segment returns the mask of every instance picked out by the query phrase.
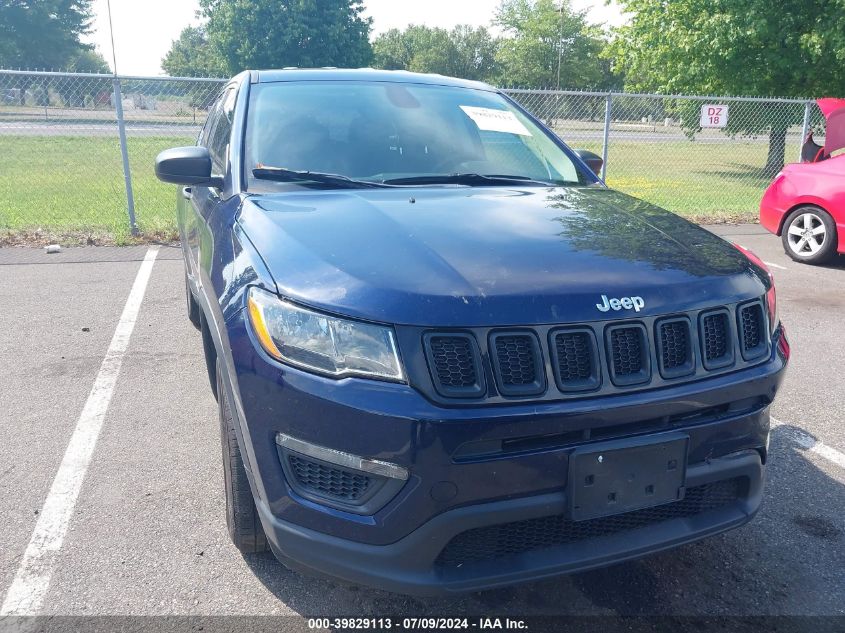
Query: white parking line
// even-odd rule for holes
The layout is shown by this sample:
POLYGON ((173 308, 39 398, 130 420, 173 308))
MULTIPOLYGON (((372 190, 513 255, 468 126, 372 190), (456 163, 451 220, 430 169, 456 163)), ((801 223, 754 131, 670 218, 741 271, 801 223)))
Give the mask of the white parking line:
POLYGON ((774 263, 766 261, 762 262, 770 267, 771 267, 782 270, 788 270, 788 268, 784 266, 774 263))
POLYGON ((41 607, 49 585, 56 556, 61 548, 106 414, 158 251, 158 247, 152 247, 147 252, 137 274, 114 334, 41 511, 29 543, 0 610, 0 616, 17 615, 35 615, 41 607))
MULTIPOLYGON (((789 434, 794 441, 802 448, 816 454, 840 467, 845 468, 845 454, 823 443, 818 441, 808 433, 802 430, 793 427, 789 429, 789 434)), ((786 426, 784 422, 773 417, 771 418, 772 426, 786 426)))
MULTIPOLYGON (((767 261, 761 260, 767 266, 782 270, 788 270, 788 268, 784 266, 767 261)), ((745 250, 752 250, 747 248, 741 244, 734 242, 734 244, 745 250)))

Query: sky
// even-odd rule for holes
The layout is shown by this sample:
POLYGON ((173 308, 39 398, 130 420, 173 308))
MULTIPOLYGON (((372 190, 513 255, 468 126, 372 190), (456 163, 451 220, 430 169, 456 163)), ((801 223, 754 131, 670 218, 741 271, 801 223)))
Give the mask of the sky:
MULTIPOLYGON (((195 14, 198 7, 198 0, 111 0, 117 69, 120 74, 137 75, 163 75, 160 63, 162 58, 185 26, 199 24, 195 14)), ((392 28, 403 28, 410 24, 423 24, 434 27, 450 28, 458 24, 465 24, 489 26, 500 0, 364 0, 367 15, 373 19, 373 34, 378 34, 392 28)), ((93 32, 85 39, 96 46, 113 67, 106 0, 95 0, 92 4, 95 14, 93 32)), ((590 22, 617 25, 624 21, 619 8, 612 4, 608 7, 603 0, 571 0, 575 10, 587 9, 590 22)))

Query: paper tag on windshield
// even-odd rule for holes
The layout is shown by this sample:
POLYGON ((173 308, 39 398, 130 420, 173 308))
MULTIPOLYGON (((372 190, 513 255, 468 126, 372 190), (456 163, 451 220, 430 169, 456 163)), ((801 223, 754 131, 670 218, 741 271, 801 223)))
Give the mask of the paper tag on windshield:
POLYGON ((480 130, 517 134, 525 136, 532 136, 528 130, 517 118, 512 111, 462 105, 460 107, 475 123, 480 130))

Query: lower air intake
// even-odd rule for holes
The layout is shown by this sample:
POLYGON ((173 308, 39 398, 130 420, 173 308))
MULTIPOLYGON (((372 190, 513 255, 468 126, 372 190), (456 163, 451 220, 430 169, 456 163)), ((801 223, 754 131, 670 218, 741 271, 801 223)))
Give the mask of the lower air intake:
POLYGON ((674 519, 691 517, 736 503, 744 495, 745 479, 737 478, 708 484, 687 489, 685 499, 676 502, 617 515, 578 522, 570 521, 563 515, 556 515, 473 529, 457 535, 447 545, 437 559, 437 565, 443 568, 456 568, 469 563, 493 560, 587 540, 645 527, 674 519))
POLYGON ((291 472, 300 488, 313 494, 335 500, 347 502, 355 502, 362 498, 367 493, 372 481, 368 476, 333 467, 330 465, 291 453, 288 457, 291 472))

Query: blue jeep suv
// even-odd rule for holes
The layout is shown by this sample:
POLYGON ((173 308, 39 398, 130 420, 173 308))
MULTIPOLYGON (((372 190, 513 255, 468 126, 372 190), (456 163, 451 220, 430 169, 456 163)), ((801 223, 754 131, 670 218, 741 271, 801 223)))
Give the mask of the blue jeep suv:
POLYGON ((201 332, 210 385, 219 402, 228 531, 242 553, 269 549, 286 565, 396 592, 426 595, 490 588, 615 563, 725 531, 750 521, 760 505, 772 404, 790 353, 777 313, 772 277, 757 258, 668 212, 608 188, 596 175, 601 159, 588 152, 575 152, 509 97, 485 84, 402 72, 322 69, 243 72, 228 82, 213 106, 195 146, 165 150, 155 161, 158 178, 179 185, 176 207, 186 266, 187 314, 201 332))

